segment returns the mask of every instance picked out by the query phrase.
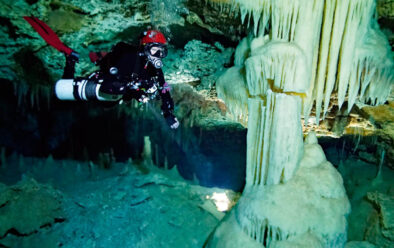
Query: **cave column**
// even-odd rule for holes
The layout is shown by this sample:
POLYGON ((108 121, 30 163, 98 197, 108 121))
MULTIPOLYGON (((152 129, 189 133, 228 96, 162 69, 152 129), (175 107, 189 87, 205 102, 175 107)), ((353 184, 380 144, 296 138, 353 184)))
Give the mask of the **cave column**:
POLYGON ((246 183, 247 187, 254 185, 269 185, 287 182, 295 172, 303 154, 303 138, 301 120, 301 95, 309 88, 308 80, 303 78, 305 74, 303 62, 305 58, 298 47, 286 42, 273 43, 259 55, 253 56, 246 61, 247 81, 251 97, 248 101, 249 114, 248 121, 247 150, 247 172, 246 183))

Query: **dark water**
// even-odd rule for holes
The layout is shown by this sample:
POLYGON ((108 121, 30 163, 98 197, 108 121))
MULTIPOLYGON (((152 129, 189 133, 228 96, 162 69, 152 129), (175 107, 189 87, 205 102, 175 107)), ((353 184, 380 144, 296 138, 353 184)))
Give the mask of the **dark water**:
POLYGON ((198 181, 200 185, 204 186, 225 188, 241 191, 244 185, 246 156, 246 130, 242 128, 220 127, 206 128, 182 126, 177 130, 170 130, 165 123, 160 113, 158 103, 148 106, 137 106, 131 103, 126 106, 111 106, 105 103, 69 102, 60 102, 52 96, 50 107, 44 104, 32 107, 28 105, 17 106, 17 99, 14 95, 13 88, 9 82, 1 83, 0 110, 0 145, 6 152, 7 156, 15 152, 24 156, 39 157, 47 157, 51 154, 54 159, 71 159, 83 161, 91 161, 104 167, 109 167, 109 161, 126 162, 130 157, 135 161, 142 159, 145 136, 150 138, 152 153, 152 158, 157 166, 171 168, 176 165, 179 172, 185 179, 198 181))
MULTIPOLYGON (((151 143, 152 157, 154 163, 158 166, 171 168, 176 165, 178 170, 183 177, 189 180, 196 180, 203 186, 227 188, 242 192, 244 183, 246 158, 246 134, 247 130, 236 126, 218 126, 214 128, 206 128, 183 126, 177 130, 170 130, 164 122, 159 110, 159 103, 148 106, 138 106, 131 104, 122 107, 109 105, 105 103, 67 102, 58 101, 52 93, 50 108, 44 102, 38 106, 30 107, 28 103, 18 107, 13 85, 9 82, 3 80, 0 85, 0 145, 7 156, 15 152, 24 156, 39 157, 47 157, 51 155, 56 159, 72 159, 82 161, 92 161, 107 169, 111 161, 123 162, 131 158, 135 161, 141 160, 144 148, 144 139, 148 136, 151 143)), ((345 136, 339 139, 324 137, 319 138, 319 143, 323 148, 329 161, 338 168, 340 161, 352 156, 373 164, 379 163, 379 145, 376 137, 365 137, 345 136)))

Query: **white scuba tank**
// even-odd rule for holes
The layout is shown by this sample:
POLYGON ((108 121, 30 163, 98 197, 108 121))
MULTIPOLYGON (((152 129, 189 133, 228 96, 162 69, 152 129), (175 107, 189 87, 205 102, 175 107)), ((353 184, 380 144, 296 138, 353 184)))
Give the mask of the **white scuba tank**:
POLYGON ((106 101, 117 101, 121 99, 122 95, 107 94, 100 91, 101 84, 98 83, 92 80, 86 79, 61 79, 56 82, 55 89, 55 93, 58 99, 63 100, 68 100, 73 101, 78 100, 87 101, 91 100, 106 101))

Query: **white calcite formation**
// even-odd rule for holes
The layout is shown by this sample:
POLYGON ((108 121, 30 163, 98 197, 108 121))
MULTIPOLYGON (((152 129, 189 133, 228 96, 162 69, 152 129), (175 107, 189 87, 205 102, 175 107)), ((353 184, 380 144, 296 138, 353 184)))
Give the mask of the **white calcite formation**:
POLYGON ((247 147, 247 169, 245 190, 238 204, 209 238, 207 247, 344 247, 347 239, 347 223, 346 218, 350 211, 350 207, 341 176, 327 160, 313 133, 302 143, 301 114, 307 119, 314 105, 316 110, 316 123, 326 114, 333 93, 337 94, 339 108, 347 101, 349 111, 356 101, 369 102, 374 105, 384 103, 390 94, 394 72, 391 50, 373 15, 376 4, 374 0, 252 0, 233 0, 232 4, 240 8, 242 18, 254 24, 254 36, 250 35, 242 40, 236 50, 234 67, 230 69, 218 80, 217 87, 218 95, 224 100, 231 113, 248 126, 247 147))
POLYGON ((301 102, 299 97, 278 93, 273 93, 270 89, 267 95, 266 104, 263 100, 249 99, 249 116, 247 142, 247 165, 246 182, 247 186, 252 185, 266 185, 275 184, 286 181, 291 178, 295 171, 301 158, 303 149, 302 142, 302 134, 300 118, 301 102))
POLYGON ((313 132, 304 141, 304 152, 295 175, 285 183, 267 185, 259 184, 247 185, 236 207, 229 213, 211 236, 207 243, 207 247, 272 247, 281 248, 308 247, 344 247, 346 242, 347 215, 350 211, 350 205, 343 184, 342 178, 338 171, 327 160, 313 132))
MULTIPOLYGON (((214 2, 232 3, 234 9, 240 10, 242 20, 248 25, 253 19, 255 38, 259 40, 261 36, 268 35, 269 40, 266 44, 277 41, 282 41, 292 43, 300 48, 306 59, 304 66, 306 71, 304 82, 309 86, 303 101, 303 114, 307 120, 313 106, 316 108, 316 122, 326 115, 332 94, 337 92, 339 108, 347 100, 349 112, 356 101, 367 102, 375 105, 384 103, 390 94, 392 88, 394 75, 394 65, 391 49, 386 37, 380 30, 374 15, 376 8, 375 0, 330 0, 324 1, 312 0, 230 0, 214 2)), ((244 66, 243 62, 252 54, 253 37, 248 37, 239 44, 236 52, 235 61, 236 66, 244 66)), ((226 104, 230 105, 237 104, 237 100, 226 104)), ((243 99, 238 99, 241 104, 243 99)), ((232 113, 236 115, 240 113, 232 113)))
POLYGON ((242 67, 233 66, 235 67, 230 68, 220 77, 216 83, 218 97, 223 100, 226 104, 229 112, 233 114, 232 118, 234 118, 241 123, 246 124, 248 109, 248 101, 249 93, 247 87, 246 82, 243 78, 242 72, 246 69, 242 67), (237 104, 227 104, 231 102, 237 104), (229 84, 227 80, 231 80, 229 84), (235 87, 238 90, 234 90, 235 87))

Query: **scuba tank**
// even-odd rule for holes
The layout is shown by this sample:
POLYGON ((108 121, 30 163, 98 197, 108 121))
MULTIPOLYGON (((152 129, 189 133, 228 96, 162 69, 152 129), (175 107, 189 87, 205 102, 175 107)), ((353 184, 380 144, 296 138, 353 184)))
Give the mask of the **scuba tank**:
POLYGON ((88 78, 63 79, 57 80, 55 87, 55 93, 58 99, 63 100, 78 101, 89 101, 93 100, 102 101, 117 101, 122 98, 123 94, 110 94, 100 91, 102 80, 98 78, 99 73, 95 72, 88 78))

